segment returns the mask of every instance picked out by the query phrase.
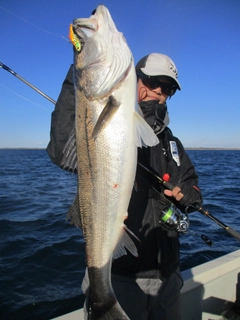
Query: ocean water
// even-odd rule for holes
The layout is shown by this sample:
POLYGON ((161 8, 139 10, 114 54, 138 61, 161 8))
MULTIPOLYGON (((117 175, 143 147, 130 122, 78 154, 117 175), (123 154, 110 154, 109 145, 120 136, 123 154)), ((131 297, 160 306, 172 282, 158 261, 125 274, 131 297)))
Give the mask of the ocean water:
MULTIPOLYGON (((66 213, 74 198, 77 184, 76 176, 60 169, 51 162, 45 150, 0 150, 0 318, 6 320, 41 320, 48 320, 79 308, 83 305, 84 297, 81 291, 81 283, 85 268, 84 245, 81 231, 65 221, 66 213)), ((204 206, 216 218, 240 232, 240 151, 214 150, 187 150, 196 168, 199 176, 199 182, 204 198, 204 206)), ((190 214, 190 229, 188 233, 180 237, 181 245, 181 271, 211 260, 236 250, 240 249, 240 242, 231 237, 225 230, 209 219, 198 212, 190 214), (209 246, 201 239, 202 234, 206 236, 212 241, 213 246, 209 246)))

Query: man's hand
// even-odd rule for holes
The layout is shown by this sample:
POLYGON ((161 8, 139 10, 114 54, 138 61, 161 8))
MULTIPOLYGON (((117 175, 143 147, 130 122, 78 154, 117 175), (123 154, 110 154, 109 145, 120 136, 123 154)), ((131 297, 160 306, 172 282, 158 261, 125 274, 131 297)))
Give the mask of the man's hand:
POLYGON ((176 186, 176 187, 173 188, 173 190, 164 190, 164 194, 168 196, 173 197, 178 201, 179 201, 183 198, 184 194, 181 192, 181 188, 176 186))
POLYGON ((198 187, 193 185, 192 187, 186 186, 186 185, 181 188, 178 186, 174 187, 172 191, 167 189, 165 191, 164 189, 164 194, 177 200, 181 206, 186 207, 184 208, 191 206, 195 203, 196 204, 201 204, 202 202, 202 198, 201 193, 198 187))

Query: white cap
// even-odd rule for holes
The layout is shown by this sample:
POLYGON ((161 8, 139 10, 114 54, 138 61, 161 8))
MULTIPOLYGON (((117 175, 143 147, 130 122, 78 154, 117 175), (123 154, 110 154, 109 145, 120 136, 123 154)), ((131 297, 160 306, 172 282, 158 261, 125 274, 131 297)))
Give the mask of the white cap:
POLYGON ((140 70, 145 74, 149 76, 167 76, 173 79, 176 83, 179 90, 181 90, 181 87, 179 81, 177 80, 178 76, 178 72, 176 67, 173 61, 167 56, 163 54, 157 53, 152 53, 144 57, 137 63, 136 67, 136 71, 140 70))

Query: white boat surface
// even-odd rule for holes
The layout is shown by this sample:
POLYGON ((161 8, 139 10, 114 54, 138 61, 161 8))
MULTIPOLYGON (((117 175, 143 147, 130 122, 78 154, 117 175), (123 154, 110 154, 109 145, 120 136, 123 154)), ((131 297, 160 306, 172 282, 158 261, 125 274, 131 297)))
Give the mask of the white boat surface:
MULTIPOLYGON (((186 270, 182 272, 184 283, 182 290, 182 320, 240 320, 240 250, 236 251, 193 268, 186 270), (239 313, 235 313, 233 309, 234 305, 236 307, 239 313)), ((81 309, 58 317, 52 320, 84 320, 83 309, 81 309)))

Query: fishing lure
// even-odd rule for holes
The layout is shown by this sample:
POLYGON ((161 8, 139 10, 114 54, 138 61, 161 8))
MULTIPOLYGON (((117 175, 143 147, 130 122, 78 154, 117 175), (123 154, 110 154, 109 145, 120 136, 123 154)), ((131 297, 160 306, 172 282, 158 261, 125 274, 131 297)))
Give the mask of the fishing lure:
POLYGON ((81 49, 81 44, 77 37, 74 33, 73 31, 73 27, 71 23, 70 25, 69 32, 69 38, 72 44, 73 44, 77 51, 80 51, 81 49))

